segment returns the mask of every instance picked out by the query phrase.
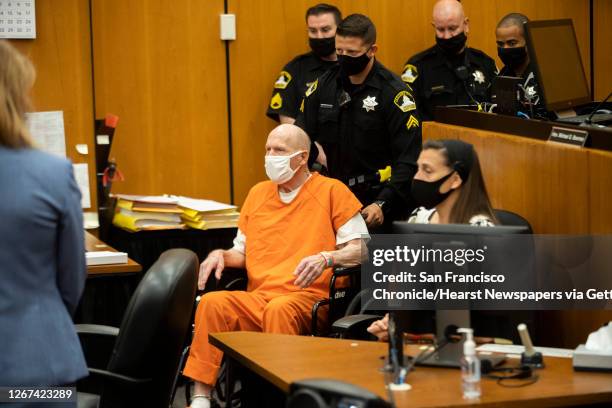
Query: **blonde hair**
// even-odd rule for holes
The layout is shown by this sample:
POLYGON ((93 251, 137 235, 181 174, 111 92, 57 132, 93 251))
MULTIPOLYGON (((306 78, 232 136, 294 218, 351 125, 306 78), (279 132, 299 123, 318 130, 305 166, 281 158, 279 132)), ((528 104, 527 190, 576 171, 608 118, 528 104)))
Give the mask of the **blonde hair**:
POLYGON ((26 124, 25 113, 31 109, 31 104, 29 93, 35 79, 35 71, 33 65, 25 56, 20 53, 6 40, 0 40, 0 145, 10 148, 23 148, 32 146, 31 138, 26 124))

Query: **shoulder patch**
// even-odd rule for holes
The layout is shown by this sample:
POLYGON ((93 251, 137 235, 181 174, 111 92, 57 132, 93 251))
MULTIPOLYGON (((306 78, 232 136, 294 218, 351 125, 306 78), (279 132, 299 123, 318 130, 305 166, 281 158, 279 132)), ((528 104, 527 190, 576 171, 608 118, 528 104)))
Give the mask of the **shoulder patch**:
POLYGON ((420 125, 420 124, 418 120, 415 116, 411 115, 410 116, 407 122, 406 126, 408 130, 414 127, 419 127, 420 125))
POLYGON ((292 80, 292 76, 286 71, 281 71, 279 77, 274 84, 274 88, 279 89, 285 89, 291 81, 292 80))
POLYGON ((270 106, 271 108, 276 110, 281 108, 283 103, 282 98, 279 92, 276 92, 272 98, 271 97, 270 106))
POLYGON ((403 112, 408 112, 416 109, 416 104, 413 97, 409 92, 404 90, 399 92, 395 97, 394 100, 395 105, 403 112))
POLYGON ((401 77, 402 81, 407 82, 405 83, 411 84, 416 80, 418 76, 418 71, 417 69, 414 65, 410 64, 406 64, 403 69, 401 77))
POLYGON ((313 93, 316 91, 318 84, 318 79, 314 80, 316 81, 310 83, 305 93, 305 96, 308 97, 313 93))

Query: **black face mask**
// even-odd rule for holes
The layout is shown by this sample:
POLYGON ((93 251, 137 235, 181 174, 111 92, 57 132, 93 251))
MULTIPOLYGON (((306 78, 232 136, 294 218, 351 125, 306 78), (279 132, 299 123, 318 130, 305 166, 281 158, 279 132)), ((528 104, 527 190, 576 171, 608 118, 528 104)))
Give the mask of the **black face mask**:
POLYGON ((527 55, 526 49, 523 45, 523 47, 508 48, 504 48, 498 47, 498 55, 505 66, 511 69, 514 69, 520 66, 526 61, 527 55))
POLYGON ((453 191, 452 189, 445 193, 440 193, 439 189, 444 182, 455 172, 453 171, 450 173, 436 181, 428 182, 421 180, 413 179, 411 189, 411 194, 417 205, 422 206, 428 209, 433 208, 445 200, 453 191))
POLYGON ((464 32, 462 32, 452 37, 447 39, 443 39, 436 36, 436 42, 438 46, 442 49, 445 54, 451 55, 455 55, 459 53, 463 48, 466 44, 467 38, 464 32))
POLYGON ((329 56, 335 52, 335 37, 330 37, 328 38, 309 38, 309 44, 311 49, 316 56, 320 58, 329 56))
POLYGON ((355 75, 361 73, 365 69, 371 58, 367 54, 368 50, 365 53, 357 57, 353 57, 345 55, 338 55, 338 61, 340 66, 341 72, 347 76, 355 75))

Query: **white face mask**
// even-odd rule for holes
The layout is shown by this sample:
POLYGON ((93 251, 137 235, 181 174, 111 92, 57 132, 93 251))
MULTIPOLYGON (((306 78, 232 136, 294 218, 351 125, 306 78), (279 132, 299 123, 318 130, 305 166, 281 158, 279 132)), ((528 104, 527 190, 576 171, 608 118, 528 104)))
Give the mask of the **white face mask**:
POLYGON ((304 152, 303 151, 299 151, 287 156, 277 156, 265 155, 265 167, 266 173, 270 180, 277 184, 283 184, 290 180, 294 175, 298 169, 292 169, 290 165, 290 159, 304 152))

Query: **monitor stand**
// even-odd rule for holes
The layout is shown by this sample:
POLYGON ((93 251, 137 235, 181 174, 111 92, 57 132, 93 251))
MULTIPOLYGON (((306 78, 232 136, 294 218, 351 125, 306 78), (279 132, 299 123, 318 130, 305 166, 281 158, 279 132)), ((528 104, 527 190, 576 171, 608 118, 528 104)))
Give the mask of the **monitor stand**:
MULTIPOLYGON (((463 355, 463 340, 455 343, 448 343, 437 352, 421 362, 417 362, 416 365, 455 368, 460 368, 460 361, 463 355)), ((453 325, 459 328, 462 327, 470 328, 470 310, 436 310, 436 335, 437 339, 445 339, 445 333, 446 329, 449 325, 453 325)), ((481 366, 495 367, 506 361, 504 356, 485 355, 477 355, 481 361, 481 366)))
POLYGON ((562 119, 569 118, 577 116, 576 111, 573 109, 567 109, 569 110, 557 111, 554 112, 557 117, 557 119, 562 119))

